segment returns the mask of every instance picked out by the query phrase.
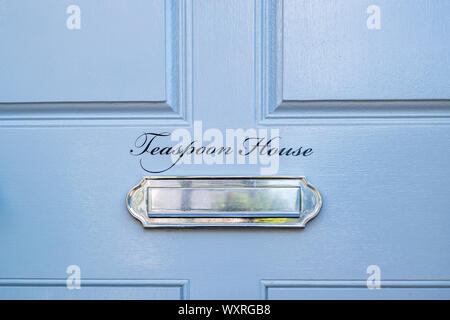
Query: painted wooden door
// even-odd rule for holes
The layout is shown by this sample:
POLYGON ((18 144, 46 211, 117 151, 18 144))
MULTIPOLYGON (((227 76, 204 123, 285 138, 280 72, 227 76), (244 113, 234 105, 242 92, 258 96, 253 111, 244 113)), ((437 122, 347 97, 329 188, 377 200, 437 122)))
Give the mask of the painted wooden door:
POLYGON ((0 298, 169 298, 303 299, 314 298, 450 298, 450 131, 449 127, 450 95, 450 1, 444 0, 387 1, 383 0, 325 1, 291 0, 94 0, 1 0, 0 9, 0 298), (124 202, 127 192, 145 176, 304 176, 321 191, 323 202, 321 213, 303 229, 146 229, 128 213, 124 202), (202 156, 191 155, 173 166, 172 157, 159 151, 142 153, 142 133, 169 133, 152 141, 152 147, 174 146, 184 136, 208 146, 212 136, 227 139, 227 132, 240 130, 279 137, 276 141, 285 153, 275 158, 237 159, 238 144, 229 160, 222 156, 210 163, 202 156))

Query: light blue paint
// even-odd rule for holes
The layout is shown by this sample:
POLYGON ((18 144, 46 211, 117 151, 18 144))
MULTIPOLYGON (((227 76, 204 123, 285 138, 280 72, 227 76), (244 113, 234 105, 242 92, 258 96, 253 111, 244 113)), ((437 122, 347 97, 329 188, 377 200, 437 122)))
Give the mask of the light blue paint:
POLYGON ((165 46, 164 1, 133 0, 129 2, 105 0, 59 1, 46 0, 37 2, 32 0, 1 1, 0 37, 2 41, 0 75, 0 101, 5 102, 120 101, 160 101, 165 99, 164 84, 165 46), (81 9, 81 30, 67 30, 65 21, 69 16, 65 9, 72 4, 77 4, 81 9))
POLYGON ((46 299, 96 299, 100 298, 105 299, 160 300, 164 299, 166 300, 185 299, 189 299, 189 282, 184 280, 99 280, 93 280, 91 279, 83 280, 79 289, 67 289, 65 280, 45 279, 8 279, 6 280, 0 280, 0 292, 2 296, 6 296, 10 299, 31 299, 35 300, 46 299))
POLYGON ((448 99, 450 87, 450 68, 449 41, 450 23, 448 17, 450 10, 450 2, 446 0, 430 1, 417 0, 383 1, 360 0, 346 1, 330 1, 326 0, 312 1, 284 0, 282 8, 283 16, 282 24, 283 62, 283 99, 288 100, 333 100, 448 99), (369 16, 365 10, 371 5, 377 5, 380 9, 381 30, 369 30, 366 25, 366 21, 369 16))
MULTIPOLYGON (((0 12, 2 39, 0 54, 0 221, 0 298, 240 298, 449 298, 450 262, 450 196, 450 151, 448 70, 439 67, 446 61, 441 47, 448 48, 448 41, 439 42, 440 30, 427 40, 411 33, 408 44, 414 47, 400 79, 393 76, 396 53, 382 51, 385 62, 376 77, 380 81, 374 88, 361 81, 357 86, 343 86, 341 82, 328 83, 329 72, 344 78, 349 68, 359 75, 371 69, 348 61, 348 69, 317 68, 312 78, 298 82, 297 66, 303 64, 302 56, 290 56, 283 69, 293 68, 283 76, 284 99, 301 102, 309 96, 320 104, 331 97, 346 100, 371 99, 368 111, 356 103, 353 109, 341 101, 328 108, 306 111, 294 105, 294 111, 267 110, 261 115, 260 96, 272 90, 262 86, 265 66, 261 44, 263 12, 259 1, 187 1, 180 2, 175 26, 186 31, 179 48, 166 52, 152 42, 162 40, 163 18, 143 10, 153 6, 162 8, 159 2, 132 2, 126 6, 121 2, 78 2, 82 10, 82 31, 67 37, 79 37, 75 51, 67 53, 68 39, 56 46, 50 56, 42 51, 49 49, 35 41, 36 52, 26 68, 21 63, 27 53, 20 50, 33 44, 32 33, 47 29, 45 41, 73 32, 65 29, 65 2, 46 2, 41 8, 24 1, 2 1, 0 12), (203 128, 280 128, 281 145, 309 145, 315 150, 311 158, 281 158, 279 175, 303 175, 320 190, 324 200, 322 211, 304 230, 234 230, 214 229, 192 230, 145 230, 125 209, 125 195, 146 173, 139 167, 138 158, 128 155, 136 137, 147 130, 170 131, 181 125, 191 130, 192 119, 203 120, 203 128), (368 291, 365 287, 367 265, 380 266, 386 289, 368 291), (74 264, 81 266, 82 290, 65 290, 66 267, 74 264), (59 64, 84 54, 88 49, 92 60, 101 64, 92 68, 81 62, 64 70, 59 64), (442 56, 441 63, 432 62, 413 79, 413 70, 422 68, 423 55, 433 58, 442 56), (33 29, 11 14, 11 9, 34 17, 33 29), (127 69, 109 69, 109 63, 128 54, 127 69), (181 68, 175 72, 154 56, 173 58, 181 68), (114 34, 105 31, 110 22, 110 13, 127 22, 111 26, 114 34), (300 92, 315 77, 334 90, 317 85, 300 92), (67 72, 80 73, 68 82, 54 80, 67 72), (148 32, 130 32, 141 24, 155 24, 148 32), (88 33, 90 10, 95 13, 95 29, 88 33), (392 117, 390 102, 384 99, 401 99, 392 117), (110 44, 109 50, 94 40, 95 36, 110 44), (164 74, 176 75, 176 81, 164 81, 164 74), (42 103, 46 101, 74 101, 74 104, 42 103), (319 123, 310 122, 307 116, 322 117, 319 123), (142 105, 128 104, 123 101, 147 101, 142 105), (16 43, 22 37, 29 37, 31 43, 16 43), (120 104, 98 104, 94 101, 114 101, 120 104), (50 70, 54 72, 43 78, 41 70, 50 70), (161 109, 160 100, 166 100, 167 109, 161 109), (421 52, 422 44, 433 44, 421 52), (267 295, 262 295, 263 286, 267 286, 267 295), (106 51, 108 59, 99 59, 106 51)), ((387 48, 396 48, 404 30, 386 36, 388 27, 417 28, 400 22, 413 20, 421 6, 427 8, 421 22, 425 29, 435 28, 438 20, 432 18, 448 8, 447 2, 415 1, 408 8, 382 1, 382 29, 372 40, 387 48), (398 17, 400 11, 403 18, 389 23, 390 16, 398 17), (386 13, 383 6, 398 13, 386 13)), ((186 165, 173 167, 166 175, 259 175, 259 165, 186 165)), ((351 34, 366 34, 364 5, 355 2, 334 18, 355 26, 351 34), (353 22, 360 7, 360 31, 353 22)), ((288 34, 283 40, 302 52, 314 52, 315 48, 298 42, 299 34, 288 34)), ((285 22, 300 30, 302 22, 288 16, 285 22)), ((166 167, 168 159, 153 158, 154 167, 166 167)), ((336 52, 330 47, 324 53, 333 61, 336 52)), ((326 28, 320 21, 314 20, 313 25, 326 28)), ((448 21, 438 24, 448 28, 448 21)))

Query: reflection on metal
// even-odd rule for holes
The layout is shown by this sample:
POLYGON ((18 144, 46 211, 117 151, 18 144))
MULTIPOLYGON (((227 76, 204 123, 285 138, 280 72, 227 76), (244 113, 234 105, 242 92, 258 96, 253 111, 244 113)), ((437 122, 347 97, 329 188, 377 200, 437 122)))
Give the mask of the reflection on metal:
POLYGON ((240 227, 305 227, 306 223, 318 214, 322 205, 322 200, 318 190, 308 183, 304 177, 144 177, 140 184, 131 189, 127 196, 126 202, 129 212, 146 227, 240 227))

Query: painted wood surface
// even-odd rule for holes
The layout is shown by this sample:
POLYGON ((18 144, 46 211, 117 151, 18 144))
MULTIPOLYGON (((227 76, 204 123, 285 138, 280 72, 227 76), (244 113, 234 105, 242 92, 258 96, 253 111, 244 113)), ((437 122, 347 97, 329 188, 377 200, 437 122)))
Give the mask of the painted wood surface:
MULTIPOLYGON (((0 1, 0 164, 0 298, 245 298, 449 298, 450 262, 450 180, 449 79, 449 1, 256 1, 252 0, 114 1, 0 1), (303 230, 256 229, 146 230, 126 211, 125 195, 147 173, 139 166, 139 159, 129 154, 137 137, 145 131, 168 132, 180 127, 194 132, 194 121, 203 121, 203 129, 251 128, 278 129, 282 145, 308 145, 315 151, 309 158, 281 157, 277 175, 304 176, 321 191, 324 203, 321 213, 303 230), (68 290, 65 285, 69 265, 79 265, 81 272, 81 290, 68 290), (381 271, 381 289, 370 290, 365 287, 369 265, 378 265, 381 271), (81 29, 68 29, 66 7, 75 4, 81 8, 81 29), (368 6, 380 7, 381 29, 368 29, 368 6)), ((261 175, 259 164, 182 164, 160 175, 261 175)), ((167 157, 151 157, 151 167, 164 168, 170 163, 167 157)))

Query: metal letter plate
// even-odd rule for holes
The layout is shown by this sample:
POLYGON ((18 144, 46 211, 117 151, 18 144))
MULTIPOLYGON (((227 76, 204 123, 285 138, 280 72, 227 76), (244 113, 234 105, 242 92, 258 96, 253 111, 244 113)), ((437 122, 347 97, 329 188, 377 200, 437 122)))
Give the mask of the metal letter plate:
POLYGON ((304 177, 144 177, 140 184, 131 189, 126 198, 127 207, 132 216, 141 221, 144 227, 172 227, 176 228, 189 227, 297 227, 302 228, 320 212, 322 201, 319 191, 308 183, 304 177))

